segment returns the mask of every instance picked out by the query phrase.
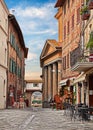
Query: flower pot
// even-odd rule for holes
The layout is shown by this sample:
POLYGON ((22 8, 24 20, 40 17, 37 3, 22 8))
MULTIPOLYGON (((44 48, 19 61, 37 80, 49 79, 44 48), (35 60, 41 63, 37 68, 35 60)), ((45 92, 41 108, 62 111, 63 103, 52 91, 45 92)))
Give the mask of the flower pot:
POLYGON ((90 16, 90 14, 88 13, 83 13, 82 16, 82 20, 88 20, 90 16))

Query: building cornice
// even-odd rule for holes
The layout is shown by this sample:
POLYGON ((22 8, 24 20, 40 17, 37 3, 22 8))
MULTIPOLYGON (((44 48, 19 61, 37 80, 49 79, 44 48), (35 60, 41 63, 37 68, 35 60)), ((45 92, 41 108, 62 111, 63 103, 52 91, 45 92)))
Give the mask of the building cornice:
POLYGON ((56 62, 61 61, 62 61, 62 58, 56 58, 56 59, 44 65, 44 67, 48 66, 56 62))
POLYGON ((26 48, 23 35, 19 25, 14 15, 10 14, 8 16, 9 21, 13 24, 13 25, 17 31, 20 41, 20 44, 24 51, 25 58, 27 58, 28 50, 28 48, 26 48))
POLYGON ((54 7, 57 8, 55 7, 59 7, 63 6, 63 5, 66 0, 57 0, 57 1, 54 7))
POLYGON ((9 11, 7 6, 5 2, 3 1, 5 0, 0 0, 4 9, 5 9, 6 13, 9 14, 9 11))
POLYGON ((58 11, 54 17, 57 19, 59 19, 59 18, 62 14, 62 8, 59 8, 58 11))

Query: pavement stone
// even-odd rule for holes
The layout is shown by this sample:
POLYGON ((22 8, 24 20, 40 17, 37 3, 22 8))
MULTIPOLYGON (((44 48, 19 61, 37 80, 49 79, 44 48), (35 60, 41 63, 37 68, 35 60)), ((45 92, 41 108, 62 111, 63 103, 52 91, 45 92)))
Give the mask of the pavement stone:
POLYGON ((71 121, 70 117, 65 115, 63 110, 54 110, 46 108, 45 109, 41 108, 28 108, 24 109, 12 109, 0 110, 0 130, 93 130, 93 121, 81 121, 73 120, 71 121))

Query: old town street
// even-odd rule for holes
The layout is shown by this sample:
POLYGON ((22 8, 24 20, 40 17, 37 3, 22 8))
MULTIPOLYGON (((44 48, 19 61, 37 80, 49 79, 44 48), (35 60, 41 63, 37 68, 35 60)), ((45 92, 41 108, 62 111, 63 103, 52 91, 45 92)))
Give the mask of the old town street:
POLYGON ((93 130, 93 121, 88 121, 90 122, 86 121, 82 122, 83 121, 71 121, 70 118, 65 115, 64 116, 64 111, 60 110, 56 110, 39 108, 29 108, 27 109, 12 109, 0 110, 0 130, 93 130))

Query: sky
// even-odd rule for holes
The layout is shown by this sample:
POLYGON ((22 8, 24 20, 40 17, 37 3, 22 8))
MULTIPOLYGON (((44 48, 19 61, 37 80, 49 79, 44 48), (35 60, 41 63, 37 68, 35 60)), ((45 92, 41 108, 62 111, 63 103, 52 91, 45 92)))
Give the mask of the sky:
POLYGON ((56 39, 57 41, 58 33, 58 25, 57 21, 54 16, 57 12, 57 10, 54 6, 57 0, 5 0, 5 2, 7 6, 10 11, 11 14, 12 12, 15 16, 17 20, 22 31, 26 47, 29 48, 28 54, 28 58, 26 59, 25 74, 26 79, 39 79, 42 73, 40 65, 40 55, 45 43, 47 39, 56 39))

